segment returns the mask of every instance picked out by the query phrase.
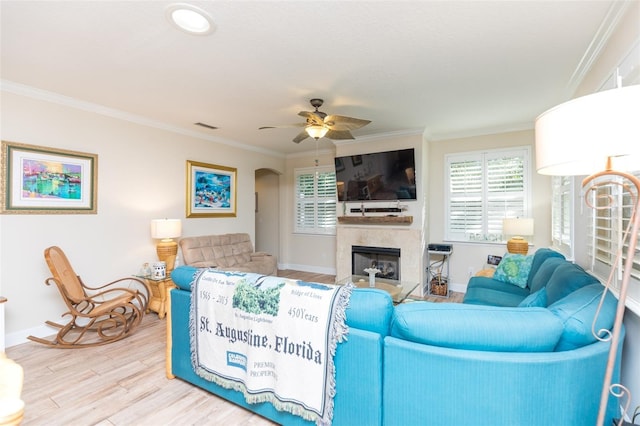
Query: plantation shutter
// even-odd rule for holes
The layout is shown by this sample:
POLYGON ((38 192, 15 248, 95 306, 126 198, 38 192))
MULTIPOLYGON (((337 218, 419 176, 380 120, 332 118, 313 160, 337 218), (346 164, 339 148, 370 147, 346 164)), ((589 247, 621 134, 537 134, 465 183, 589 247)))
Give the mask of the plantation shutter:
POLYGON ((566 176, 552 176, 552 225, 551 234, 553 247, 569 258, 573 258, 573 220, 573 210, 574 178, 566 176))
MULTIPOLYGON (((634 199, 625 186, 611 184, 598 189, 596 193, 589 193, 591 203, 599 207, 595 209, 589 209, 591 213, 591 227, 590 231, 592 270, 605 281, 616 261, 616 253, 621 249, 621 254, 617 266, 617 272, 612 282, 614 288, 618 289, 627 255, 628 245, 628 239, 623 241, 623 233, 629 225, 633 208, 634 199), (608 202, 611 207, 606 209, 608 202)), ((631 272, 632 277, 639 281, 640 277, 640 251, 638 247, 633 255, 633 266, 631 272)), ((633 288, 638 286, 631 285, 629 289, 629 296, 640 302, 640 291, 633 288)), ((635 176, 640 176, 640 172, 635 172, 635 176)))
POLYGON ((337 196, 335 174, 332 168, 324 167, 305 169, 296 169, 294 173, 296 186, 295 187, 295 232, 302 233, 327 234, 334 234, 336 225, 336 208, 337 196))
POLYGON ((447 173, 447 184, 446 239, 456 241, 502 241, 502 220, 506 218, 529 217, 529 160, 529 148, 520 148, 511 150, 501 150, 450 155, 446 157, 447 173))
POLYGON ((465 240, 468 234, 480 234, 483 230, 483 167, 481 158, 461 156, 449 161, 449 211, 447 216, 449 220, 448 228, 450 240, 465 240))

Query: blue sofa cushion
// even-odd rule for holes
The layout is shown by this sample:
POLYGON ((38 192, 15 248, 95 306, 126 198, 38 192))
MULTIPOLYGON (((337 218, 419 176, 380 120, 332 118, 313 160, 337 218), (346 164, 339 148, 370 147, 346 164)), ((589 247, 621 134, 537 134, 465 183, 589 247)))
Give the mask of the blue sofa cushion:
POLYGON ((494 279, 519 286, 517 287, 525 288, 527 285, 533 259, 533 256, 527 256, 519 254, 506 254, 500 262, 493 276, 494 279))
MULTIPOLYGON (((563 333, 555 349, 557 351, 563 351, 575 349, 597 341, 592 332, 592 325, 604 288, 599 282, 581 288, 552 304, 547 308, 563 322, 563 333)), ((611 330, 614 322, 617 304, 617 299, 607 292, 599 317, 595 325, 595 331, 603 329, 611 330)))
POLYGON ((351 294, 349 305, 345 311, 346 319, 346 323, 349 327, 353 327, 375 332, 385 336, 389 334, 390 325, 393 309, 393 302, 391 296, 385 290, 366 288, 354 288, 351 294))
POLYGON ((546 286, 548 302, 549 306, 578 289, 590 284, 599 283, 597 279, 582 269, 579 265, 568 262, 565 262, 557 267, 551 275, 546 286))
POLYGON ((531 289, 531 280, 535 277, 538 272, 538 270, 545 261, 550 258, 558 258, 564 260, 565 258, 562 254, 554 250, 547 248, 539 248, 534 254, 528 281, 527 286, 531 289))
POLYGON ((418 343, 449 348, 501 352, 546 352, 554 349, 562 333, 562 322, 546 308, 512 308, 446 303, 414 302, 396 306, 391 325, 391 336, 418 343))
POLYGON ((567 262, 563 258, 557 257, 550 257, 545 260, 539 267, 534 274, 532 271, 529 282, 529 288, 532 294, 541 288, 545 287, 556 268, 560 265, 567 262))
POLYGON ((529 290, 488 278, 482 277, 473 277, 470 281, 463 300, 464 304, 487 305, 495 306, 516 307, 529 295, 529 290))
POLYGON ((543 286, 542 288, 526 297, 517 307, 547 307, 547 299, 546 290, 543 286))
POLYGON ((199 268, 193 267, 194 266, 181 265, 173 270, 171 274, 171 278, 174 283, 180 288, 184 290, 191 291, 191 283, 193 280, 195 275, 199 268))

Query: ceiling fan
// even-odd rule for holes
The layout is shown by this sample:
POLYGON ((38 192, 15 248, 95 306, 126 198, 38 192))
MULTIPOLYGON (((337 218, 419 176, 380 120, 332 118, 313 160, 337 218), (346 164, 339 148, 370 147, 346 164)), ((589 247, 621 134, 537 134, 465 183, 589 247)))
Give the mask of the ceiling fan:
POLYGON ((304 127, 304 130, 297 135, 293 140, 296 144, 309 137, 311 137, 317 140, 323 137, 334 140, 338 140, 355 139, 350 131, 361 128, 372 121, 337 115, 328 115, 318 109, 325 102, 321 99, 315 98, 310 100, 311 105, 315 108, 315 111, 302 111, 297 114, 300 116, 306 118, 306 122, 280 126, 264 126, 259 128, 260 130, 265 129, 299 127, 304 127))

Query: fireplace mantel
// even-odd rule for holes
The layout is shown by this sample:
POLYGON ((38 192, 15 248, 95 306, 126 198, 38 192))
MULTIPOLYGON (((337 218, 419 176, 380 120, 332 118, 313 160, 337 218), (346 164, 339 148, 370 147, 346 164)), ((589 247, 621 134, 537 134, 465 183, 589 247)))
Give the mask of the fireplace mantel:
POLYGON ((401 224, 410 225, 413 221, 413 216, 339 216, 337 221, 341 224, 364 224, 387 225, 394 225, 401 224))

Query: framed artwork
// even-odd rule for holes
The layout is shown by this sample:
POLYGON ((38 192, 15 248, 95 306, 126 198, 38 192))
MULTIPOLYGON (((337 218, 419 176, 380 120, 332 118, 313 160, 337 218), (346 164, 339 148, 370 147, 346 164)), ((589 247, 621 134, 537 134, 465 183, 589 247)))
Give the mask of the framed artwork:
POLYGON ((186 218, 201 217, 236 217, 237 169, 228 167, 187 160, 187 179, 186 218))
POLYGON ((97 214, 97 155, 93 154, 11 142, 2 141, 1 166, 2 176, 0 190, 1 197, 0 212, 4 214, 97 214))
POLYGON ((362 164, 363 160, 362 159, 362 155, 355 155, 351 156, 353 166, 357 166, 362 164))
POLYGON ((342 158, 335 158, 335 166, 336 172, 343 171, 345 168, 342 158))

